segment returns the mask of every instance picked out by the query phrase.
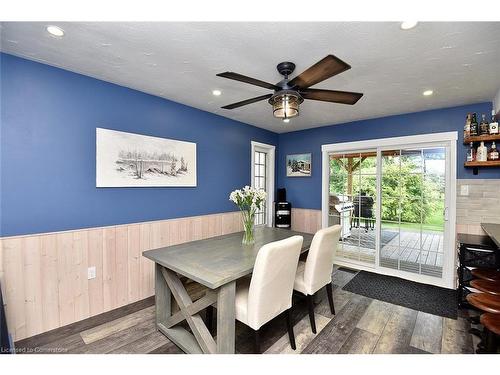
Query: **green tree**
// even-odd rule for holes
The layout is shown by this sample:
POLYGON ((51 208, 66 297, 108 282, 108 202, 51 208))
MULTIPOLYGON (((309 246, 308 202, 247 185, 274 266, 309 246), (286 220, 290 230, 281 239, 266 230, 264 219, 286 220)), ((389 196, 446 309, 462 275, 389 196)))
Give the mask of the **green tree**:
MULTIPOLYGON (((412 223, 427 223, 437 218, 438 222, 432 224, 440 224, 444 195, 444 177, 439 175, 415 173, 419 168, 418 161, 410 158, 403 158, 384 157, 382 181, 382 210, 381 214, 382 220, 397 221, 401 218, 401 222, 412 223)), ((376 194, 376 159, 368 157, 361 163, 362 173, 371 173, 371 175, 360 175, 359 170, 353 172, 352 186, 354 195, 362 193, 377 199, 376 194)), ((348 174, 345 167, 345 160, 332 159, 330 163, 330 192, 340 194, 347 194, 347 184, 348 174)))

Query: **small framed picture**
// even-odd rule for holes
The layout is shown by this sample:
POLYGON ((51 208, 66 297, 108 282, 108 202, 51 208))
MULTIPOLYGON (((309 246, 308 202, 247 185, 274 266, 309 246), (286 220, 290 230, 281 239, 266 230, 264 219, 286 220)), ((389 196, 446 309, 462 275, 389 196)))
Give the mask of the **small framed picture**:
POLYGON ((311 166, 312 153, 306 153, 304 154, 294 154, 286 156, 286 163, 287 177, 311 177, 311 166))

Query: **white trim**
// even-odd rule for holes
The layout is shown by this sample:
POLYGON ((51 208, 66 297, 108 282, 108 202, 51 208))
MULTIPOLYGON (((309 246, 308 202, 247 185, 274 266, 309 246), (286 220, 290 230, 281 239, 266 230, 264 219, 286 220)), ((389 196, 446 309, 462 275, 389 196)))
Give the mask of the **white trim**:
POLYGON ((357 150, 370 148, 383 147, 396 147, 400 144, 415 144, 444 141, 456 141, 458 138, 458 133, 455 131, 451 132, 432 133, 418 135, 384 138, 360 141, 328 144, 322 145, 321 150, 329 152, 357 150))
POLYGON ((265 151, 268 155, 268 165, 267 167, 268 175, 266 179, 267 199, 267 226, 272 228, 273 224, 274 204, 275 176, 275 152, 276 146, 267 144, 254 141, 251 141, 251 185, 253 188, 254 184, 255 171, 254 166, 254 154, 256 149, 261 149, 265 151))
POLYGON ((329 211, 329 180, 330 175, 329 154, 327 151, 323 151, 322 154, 322 228, 327 228, 329 224, 329 219, 328 215, 329 211), (328 183, 325 183, 326 180, 328 183))
POLYGON ((449 154, 447 155, 449 164, 448 166, 449 174, 447 182, 447 187, 449 191, 445 193, 447 200, 445 209, 448 208, 448 221, 446 221, 447 228, 447 232, 449 236, 448 240, 449 252, 448 257, 445 257, 445 262, 443 265, 443 280, 446 284, 445 287, 455 289, 456 287, 456 279, 455 275, 457 250, 456 252, 456 201, 457 163, 457 141, 453 142, 451 141, 446 149, 449 150, 449 154))
MULTIPOLYGON (((448 219, 445 223, 445 234, 448 238, 443 238, 447 247, 443 267, 442 279, 383 267, 379 266, 379 249, 376 249, 376 262, 373 268, 366 264, 336 259, 335 264, 354 267, 392 276, 402 277, 411 280, 453 289, 456 287, 455 267, 456 261, 455 243, 456 239, 456 193, 457 159, 457 148, 458 132, 450 132, 434 133, 410 136, 375 139, 362 141, 328 144, 322 145, 322 226, 326 227, 328 223, 329 199, 329 154, 334 152, 357 151, 367 149, 377 149, 377 159, 380 160, 381 151, 387 148, 398 147, 423 147, 427 144, 435 145, 441 141, 446 149, 447 167, 445 209, 448 209, 448 219)), ((381 183, 380 168, 377 168, 377 188, 381 183)), ((376 211, 377 226, 380 221, 380 206, 376 211)), ((378 228, 375 228, 379 237, 378 228)))

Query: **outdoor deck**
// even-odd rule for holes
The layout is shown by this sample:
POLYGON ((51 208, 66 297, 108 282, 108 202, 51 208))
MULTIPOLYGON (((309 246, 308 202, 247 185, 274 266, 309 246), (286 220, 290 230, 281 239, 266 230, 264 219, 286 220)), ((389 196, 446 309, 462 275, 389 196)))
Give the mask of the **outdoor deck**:
MULTIPOLYGON (((425 274, 433 276, 441 276, 443 263, 443 236, 442 232, 422 232, 422 251, 420 248, 420 232, 402 231, 401 234, 394 230, 382 230, 382 248, 380 262, 381 266, 392 268, 398 268, 398 259, 400 269, 405 271, 425 274)), ((366 232, 364 228, 353 228, 351 236, 344 239, 337 251, 337 257, 363 261, 369 263, 375 263, 375 232, 373 229, 366 232)))

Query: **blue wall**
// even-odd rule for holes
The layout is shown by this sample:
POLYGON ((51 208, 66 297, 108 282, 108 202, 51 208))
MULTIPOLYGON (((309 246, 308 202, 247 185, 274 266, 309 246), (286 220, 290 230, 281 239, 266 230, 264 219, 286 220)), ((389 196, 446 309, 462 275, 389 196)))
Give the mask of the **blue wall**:
POLYGON ((478 175, 474 176, 471 169, 464 168, 463 164, 466 158, 467 147, 463 145, 463 127, 466 115, 470 112, 484 113, 489 117, 492 107, 492 102, 484 103, 399 115, 341 124, 282 134, 279 135, 278 158, 278 187, 285 187, 287 191, 287 199, 292 203, 293 207, 316 209, 321 209, 321 145, 325 144, 356 141, 381 138, 451 131, 458 131, 459 138, 457 146, 457 175, 459 179, 470 178, 500 178, 500 168, 480 169, 478 175), (312 177, 286 177, 285 160, 287 154, 306 153, 312 152, 312 177))
MULTIPOLYGON (((471 171, 463 168, 466 150, 462 143, 462 127, 467 112, 491 113, 491 103, 486 103, 408 114, 355 122, 278 135, 255 127, 140 92, 56 68, 0 53, 1 95, 0 160, 0 236, 47 232, 215 213, 234 210, 234 206, 227 200, 229 192, 250 182, 250 140, 278 145, 277 186, 287 188, 288 198, 295 207, 320 209, 321 205, 321 144, 457 130, 460 138, 458 144, 458 178, 474 178, 471 171), (188 141, 197 142, 198 188, 95 188, 95 130, 100 127, 188 141), (285 173, 285 158, 287 154, 313 152, 313 172, 311 178, 286 178, 285 173)), ((481 169, 477 178, 500 178, 500 169, 481 169)))
POLYGON ((1 138, 0 163, 1 211, 0 235, 4 236, 65 230, 231 211, 236 209, 228 200, 228 192, 250 183, 250 140, 277 145, 278 135, 268 131, 130 89, 5 54, 0 54, 1 74, 1 138), (197 143, 197 188, 95 188, 95 130, 100 127, 188 141, 197 143))

